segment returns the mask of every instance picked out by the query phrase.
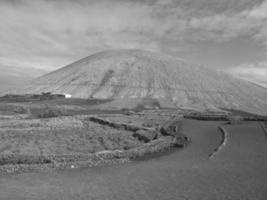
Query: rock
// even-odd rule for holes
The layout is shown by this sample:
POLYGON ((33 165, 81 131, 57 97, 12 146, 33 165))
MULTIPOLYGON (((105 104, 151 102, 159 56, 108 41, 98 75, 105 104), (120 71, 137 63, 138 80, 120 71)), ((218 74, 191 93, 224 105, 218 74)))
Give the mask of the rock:
POLYGON ((137 131, 141 128, 133 125, 132 125, 120 123, 116 123, 108 120, 97 117, 93 117, 95 116, 91 117, 90 116, 89 120, 96 123, 103 125, 109 126, 113 128, 125 130, 130 131, 137 131))
POLYGON ((181 148, 186 146, 190 141, 188 137, 186 136, 182 136, 178 137, 175 137, 173 140, 173 146, 176 147, 181 148))
POLYGON ((181 118, 176 118, 178 119, 174 119, 168 122, 163 126, 161 127, 160 131, 163 136, 172 136, 174 137, 180 134, 181 132, 182 122, 181 118))
POLYGON ((158 132, 153 130, 140 130, 136 132, 133 135, 133 137, 137 137, 140 141, 144 141, 146 143, 157 138, 158 134, 158 132))

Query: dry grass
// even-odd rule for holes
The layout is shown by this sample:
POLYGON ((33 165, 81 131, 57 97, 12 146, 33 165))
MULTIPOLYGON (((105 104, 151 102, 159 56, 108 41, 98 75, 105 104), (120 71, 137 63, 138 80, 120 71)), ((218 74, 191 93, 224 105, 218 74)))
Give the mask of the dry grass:
POLYGON ((28 108, 25 106, 17 104, 0 103, 0 114, 2 115, 6 115, 23 114, 27 114, 29 112, 29 108, 28 108))
POLYGON ((132 136, 131 132, 113 129, 75 117, 64 117, 41 119, 6 120, 1 122, 0 127, 0 154, 32 155, 59 155, 87 153, 92 153, 104 150, 126 149, 133 148, 142 144, 142 143, 132 136))
POLYGON ((22 164, 26 164, 30 165, 35 164, 48 164, 53 162, 48 158, 44 156, 32 155, 23 155, 9 154, 5 154, 0 156, 0 165, 9 165, 22 164))
POLYGON ((110 119, 111 121, 115 122, 119 122, 124 123, 133 124, 140 127, 148 127, 146 128, 152 127, 156 127, 161 126, 172 118, 172 114, 165 113, 164 114, 162 110, 160 114, 160 112, 151 113, 147 113, 131 115, 123 115, 123 116, 119 114, 115 115, 100 115, 101 117, 110 119))
MULTIPOLYGON (((24 102, 20 103, 0 103, 0 165, 29 164, 34 165, 56 163, 70 159, 74 161, 85 158, 98 152, 102 152, 101 156, 113 157, 111 159, 131 158, 138 157, 151 152, 163 150, 171 146, 171 142, 163 140, 152 140, 147 143, 134 136, 135 130, 108 126, 105 124, 90 121, 92 115, 70 115, 69 111, 74 109, 73 105, 61 105, 24 102)), ((108 113, 99 116, 120 124, 128 124, 132 127, 143 127, 145 131, 149 127, 157 128, 173 117, 170 115, 163 116, 159 113, 154 113, 131 115, 126 116, 121 114, 112 114, 108 113)), ((77 113, 81 112, 78 108, 77 113)))
POLYGON ((32 118, 48 118, 59 117, 68 115, 66 110, 62 108, 50 107, 49 106, 45 107, 46 108, 40 110, 39 113, 35 114, 30 114, 32 118))

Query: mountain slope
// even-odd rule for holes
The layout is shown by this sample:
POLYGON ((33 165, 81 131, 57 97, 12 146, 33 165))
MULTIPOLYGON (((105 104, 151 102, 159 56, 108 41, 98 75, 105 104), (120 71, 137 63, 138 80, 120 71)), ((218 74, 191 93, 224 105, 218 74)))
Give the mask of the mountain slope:
POLYGON ((0 77, 0 84, 11 85, 25 83, 29 81, 33 80, 33 79, 45 74, 47 72, 44 70, 33 68, 18 67, 2 65, 0 63, 0 72, 1 70, 0 77))
POLYGON ((86 98, 92 97, 97 98, 112 98, 121 100, 132 99, 138 99, 147 97, 159 99, 163 103, 167 102, 173 106, 181 106, 203 108, 219 108, 224 107, 229 108, 240 109, 252 112, 263 113, 267 113, 267 90, 240 79, 235 78, 225 73, 197 66, 191 63, 181 59, 177 59, 169 56, 140 50, 113 50, 92 55, 42 77, 34 81, 32 91, 37 92, 48 91, 58 93, 71 93, 73 97, 86 98))
POLYGON ((47 72, 46 71, 39 69, 32 68, 18 67, 4 65, 0 64, 0 95, 6 94, 7 93, 11 93, 14 91, 20 90, 25 84, 40 76, 45 74, 47 72))

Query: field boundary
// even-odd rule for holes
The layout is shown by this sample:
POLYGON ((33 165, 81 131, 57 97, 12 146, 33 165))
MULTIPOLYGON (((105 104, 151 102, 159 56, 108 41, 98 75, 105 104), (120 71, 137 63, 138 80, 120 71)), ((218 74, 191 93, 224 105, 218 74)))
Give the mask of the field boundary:
POLYGON ((135 132, 139 130, 144 130, 148 131, 151 130, 155 130, 150 128, 140 127, 136 126, 127 124, 125 123, 120 123, 112 122, 112 121, 101 118, 100 117, 92 116, 93 117, 89 117, 88 119, 93 122, 96 123, 103 125, 105 125, 113 128, 126 130, 127 131, 131 131, 135 132))
POLYGON ((265 137, 267 141, 267 127, 265 123, 263 122, 261 122, 261 126, 265 134, 265 137))
POLYGON ((214 151, 210 154, 209 159, 212 159, 223 149, 224 145, 225 147, 228 141, 228 132, 221 126, 218 127, 221 133, 222 138, 220 143, 218 147, 214 149, 214 151))
POLYGON ((123 149, 117 148, 117 150, 105 150, 100 152, 90 153, 78 153, 67 155, 56 155, 52 153, 43 155, 33 155, 12 153, 4 154, 0 154, 0 172, 6 173, 25 172, 35 170, 60 169, 86 167, 97 166, 129 162, 133 159, 139 158, 145 155, 155 153, 162 152, 174 147, 181 148, 190 143, 190 139, 183 134, 181 129, 182 121, 173 120, 169 123, 161 128, 162 129, 138 126, 125 123, 115 122, 95 116, 89 116, 81 119, 82 121, 88 121, 124 131, 131 131, 134 137, 140 137, 138 139, 143 141, 140 146, 128 149, 128 148, 123 149), (147 141, 142 140, 142 137, 148 137, 147 141))
POLYGON ((161 137, 157 139, 138 147, 131 149, 123 151, 119 150, 109 151, 104 151, 98 152, 91 154, 69 155, 63 155, 57 156, 53 155, 41 156, 17 155, 14 154, 10 155, 2 155, 0 158, 0 172, 7 173, 21 172, 25 172, 35 170, 60 169, 86 167, 99 166, 113 164, 117 164, 129 162, 133 159, 138 158, 147 154, 162 152, 169 149, 173 147, 174 142, 174 138, 170 136, 166 137, 161 137))

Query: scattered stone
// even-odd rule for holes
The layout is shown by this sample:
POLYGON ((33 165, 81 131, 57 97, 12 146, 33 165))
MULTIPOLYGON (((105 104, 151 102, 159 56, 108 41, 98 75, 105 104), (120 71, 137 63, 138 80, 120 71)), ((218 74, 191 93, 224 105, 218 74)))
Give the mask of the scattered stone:
POLYGON ((138 140, 143 141, 146 143, 157 138, 158 136, 158 132, 151 130, 148 131, 144 130, 140 130, 136 132, 133 134, 133 138, 134 137, 138 138, 138 140))
POLYGON ((186 136, 182 136, 178 137, 175 137, 173 141, 173 146, 176 147, 181 148, 186 146, 190 141, 188 137, 186 136))
POLYGON ((181 133, 182 121, 179 117, 178 119, 170 120, 172 121, 168 122, 160 128, 160 131, 163 136, 171 136, 175 137, 181 133))
POLYGON ((105 119, 93 116, 94 117, 90 117, 89 120, 96 123, 103 125, 104 125, 117 129, 125 130, 130 131, 135 131, 133 132, 140 130, 148 130, 148 128, 140 127, 128 124, 120 123, 113 122, 105 119))

